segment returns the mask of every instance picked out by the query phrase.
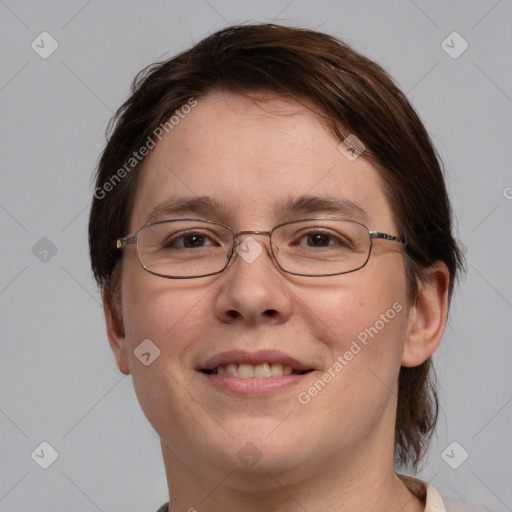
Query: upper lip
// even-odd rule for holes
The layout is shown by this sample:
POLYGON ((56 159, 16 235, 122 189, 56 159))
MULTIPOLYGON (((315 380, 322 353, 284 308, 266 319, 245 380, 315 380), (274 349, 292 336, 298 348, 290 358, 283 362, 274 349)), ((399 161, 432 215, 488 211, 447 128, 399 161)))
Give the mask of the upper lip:
POLYGON ((313 370, 312 366, 306 364, 283 352, 275 350, 263 350, 255 352, 250 352, 239 350, 233 350, 220 353, 206 360, 199 368, 199 370, 213 370, 220 366, 225 366, 230 363, 239 364, 244 364, 257 365, 265 363, 274 364, 279 363, 285 366, 289 366, 295 371, 313 370))

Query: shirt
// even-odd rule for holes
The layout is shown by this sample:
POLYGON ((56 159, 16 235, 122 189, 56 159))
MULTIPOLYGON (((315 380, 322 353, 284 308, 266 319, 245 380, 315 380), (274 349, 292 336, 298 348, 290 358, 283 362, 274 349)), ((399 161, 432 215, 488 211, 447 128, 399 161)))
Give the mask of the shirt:
MULTIPOLYGON (((399 474, 397 475, 411 492, 421 500, 426 500, 426 504, 424 512, 446 512, 443 502, 438 492, 430 485, 420 480, 413 477, 399 474)), ((165 503, 156 512, 168 512, 169 503, 165 503)))
MULTIPOLYGON (((410 476, 399 474, 397 474, 407 488, 416 496, 421 500, 426 500, 424 512, 446 512, 443 501, 436 489, 430 485, 420 480, 410 476)), ((164 507, 163 512, 167 512, 164 507)))

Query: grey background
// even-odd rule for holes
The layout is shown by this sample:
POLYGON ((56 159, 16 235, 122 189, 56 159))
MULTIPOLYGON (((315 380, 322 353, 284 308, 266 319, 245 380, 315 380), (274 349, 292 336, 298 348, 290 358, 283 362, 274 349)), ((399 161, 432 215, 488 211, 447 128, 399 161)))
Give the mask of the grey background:
MULTIPOLYGON (((1 327, 0 388, 0 511, 153 511, 168 498, 158 439, 139 409, 130 379, 119 374, 108 345, 99 297, 90 273, 86 232, 92 188, 91 176, 104 143, 104 130, 110 117, 127 95, 131 79, 143 66, 181 51, 204 36, 228 24, 245 21, 271 21, 323 30, 342 38, 386 68, 403 88, 420 114, 444 160, 457 221, 458 237, 467 249, 468 273, 454 301, 450 323, 435 359, 441 388, 442 413, 428 461, 419 475, 438 489, 450 508, 464 500, 494 511, 512 510, 511 469, 512 388, 510 374, 510 323, 512 303, 511 237, 512 202, 511 145, 512 82, 510 73, 512 4, 509 0, 455 1, 387 1, 269 0, 256 3, 231 0, 154 1, 0 1, 0 45, 2 56, 0 79, 1 155, 0 195, 1 255, 0 294, 1 327), (45 471, 30 456, 42 441, 48 441, 60 455, 45 471), (43 30, 49 32, 60 47, 45 60, 30 47, 43 30), (467 50, 456 59, 447 54, 441 43, 455 30, 470 44, 467 50), (456 469, 451 468, 462 460, 465 449, 470 457, 456 469)), ((461 48, 461 40, 447 40, 453 51, 461 48)))

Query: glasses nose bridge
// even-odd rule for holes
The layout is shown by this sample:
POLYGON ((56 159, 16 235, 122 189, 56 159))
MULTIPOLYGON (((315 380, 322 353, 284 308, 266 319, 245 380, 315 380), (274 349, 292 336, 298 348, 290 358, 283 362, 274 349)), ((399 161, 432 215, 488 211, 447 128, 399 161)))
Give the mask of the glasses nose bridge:
POLYGON ((260 235, 271 236, 272 232, 273 231, 264 231, 246 230, 242 230, 244 231, 239 231, 233 234, 233 238, 236 240, 241 235, 247 235, 251 234, 260 235))
POLYGON ((248 230, 241 230, 243 231, 234 232, 233 237, 235 244, 239 245, 242 242, 239 242, 239 237, 245 235, 251 235, 268 236, 270 241, 271 234, 272 236, 272 231, 268 231, 248 230))
POLYGON ((233 233, 233 249, 236 250, 243 242, 243 240, 240 240, 240 236, 248 235, 269 236, 269 243, 264 244, 267 251, 270 256, 272 253, 272 246, 271 241, 272 231, 245 230, 244 230, 233 233))

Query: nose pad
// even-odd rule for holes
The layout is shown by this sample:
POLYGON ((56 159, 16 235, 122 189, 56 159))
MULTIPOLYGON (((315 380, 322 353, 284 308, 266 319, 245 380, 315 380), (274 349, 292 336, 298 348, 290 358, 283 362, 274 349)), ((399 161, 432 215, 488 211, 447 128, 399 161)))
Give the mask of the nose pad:
POLYGON ((233 254, 236 250, 238 246, 238 240, 235 240, 234 244, 233 245, 227 254, 226 258, 227 258, 228 262, 231 259, 233 254))

